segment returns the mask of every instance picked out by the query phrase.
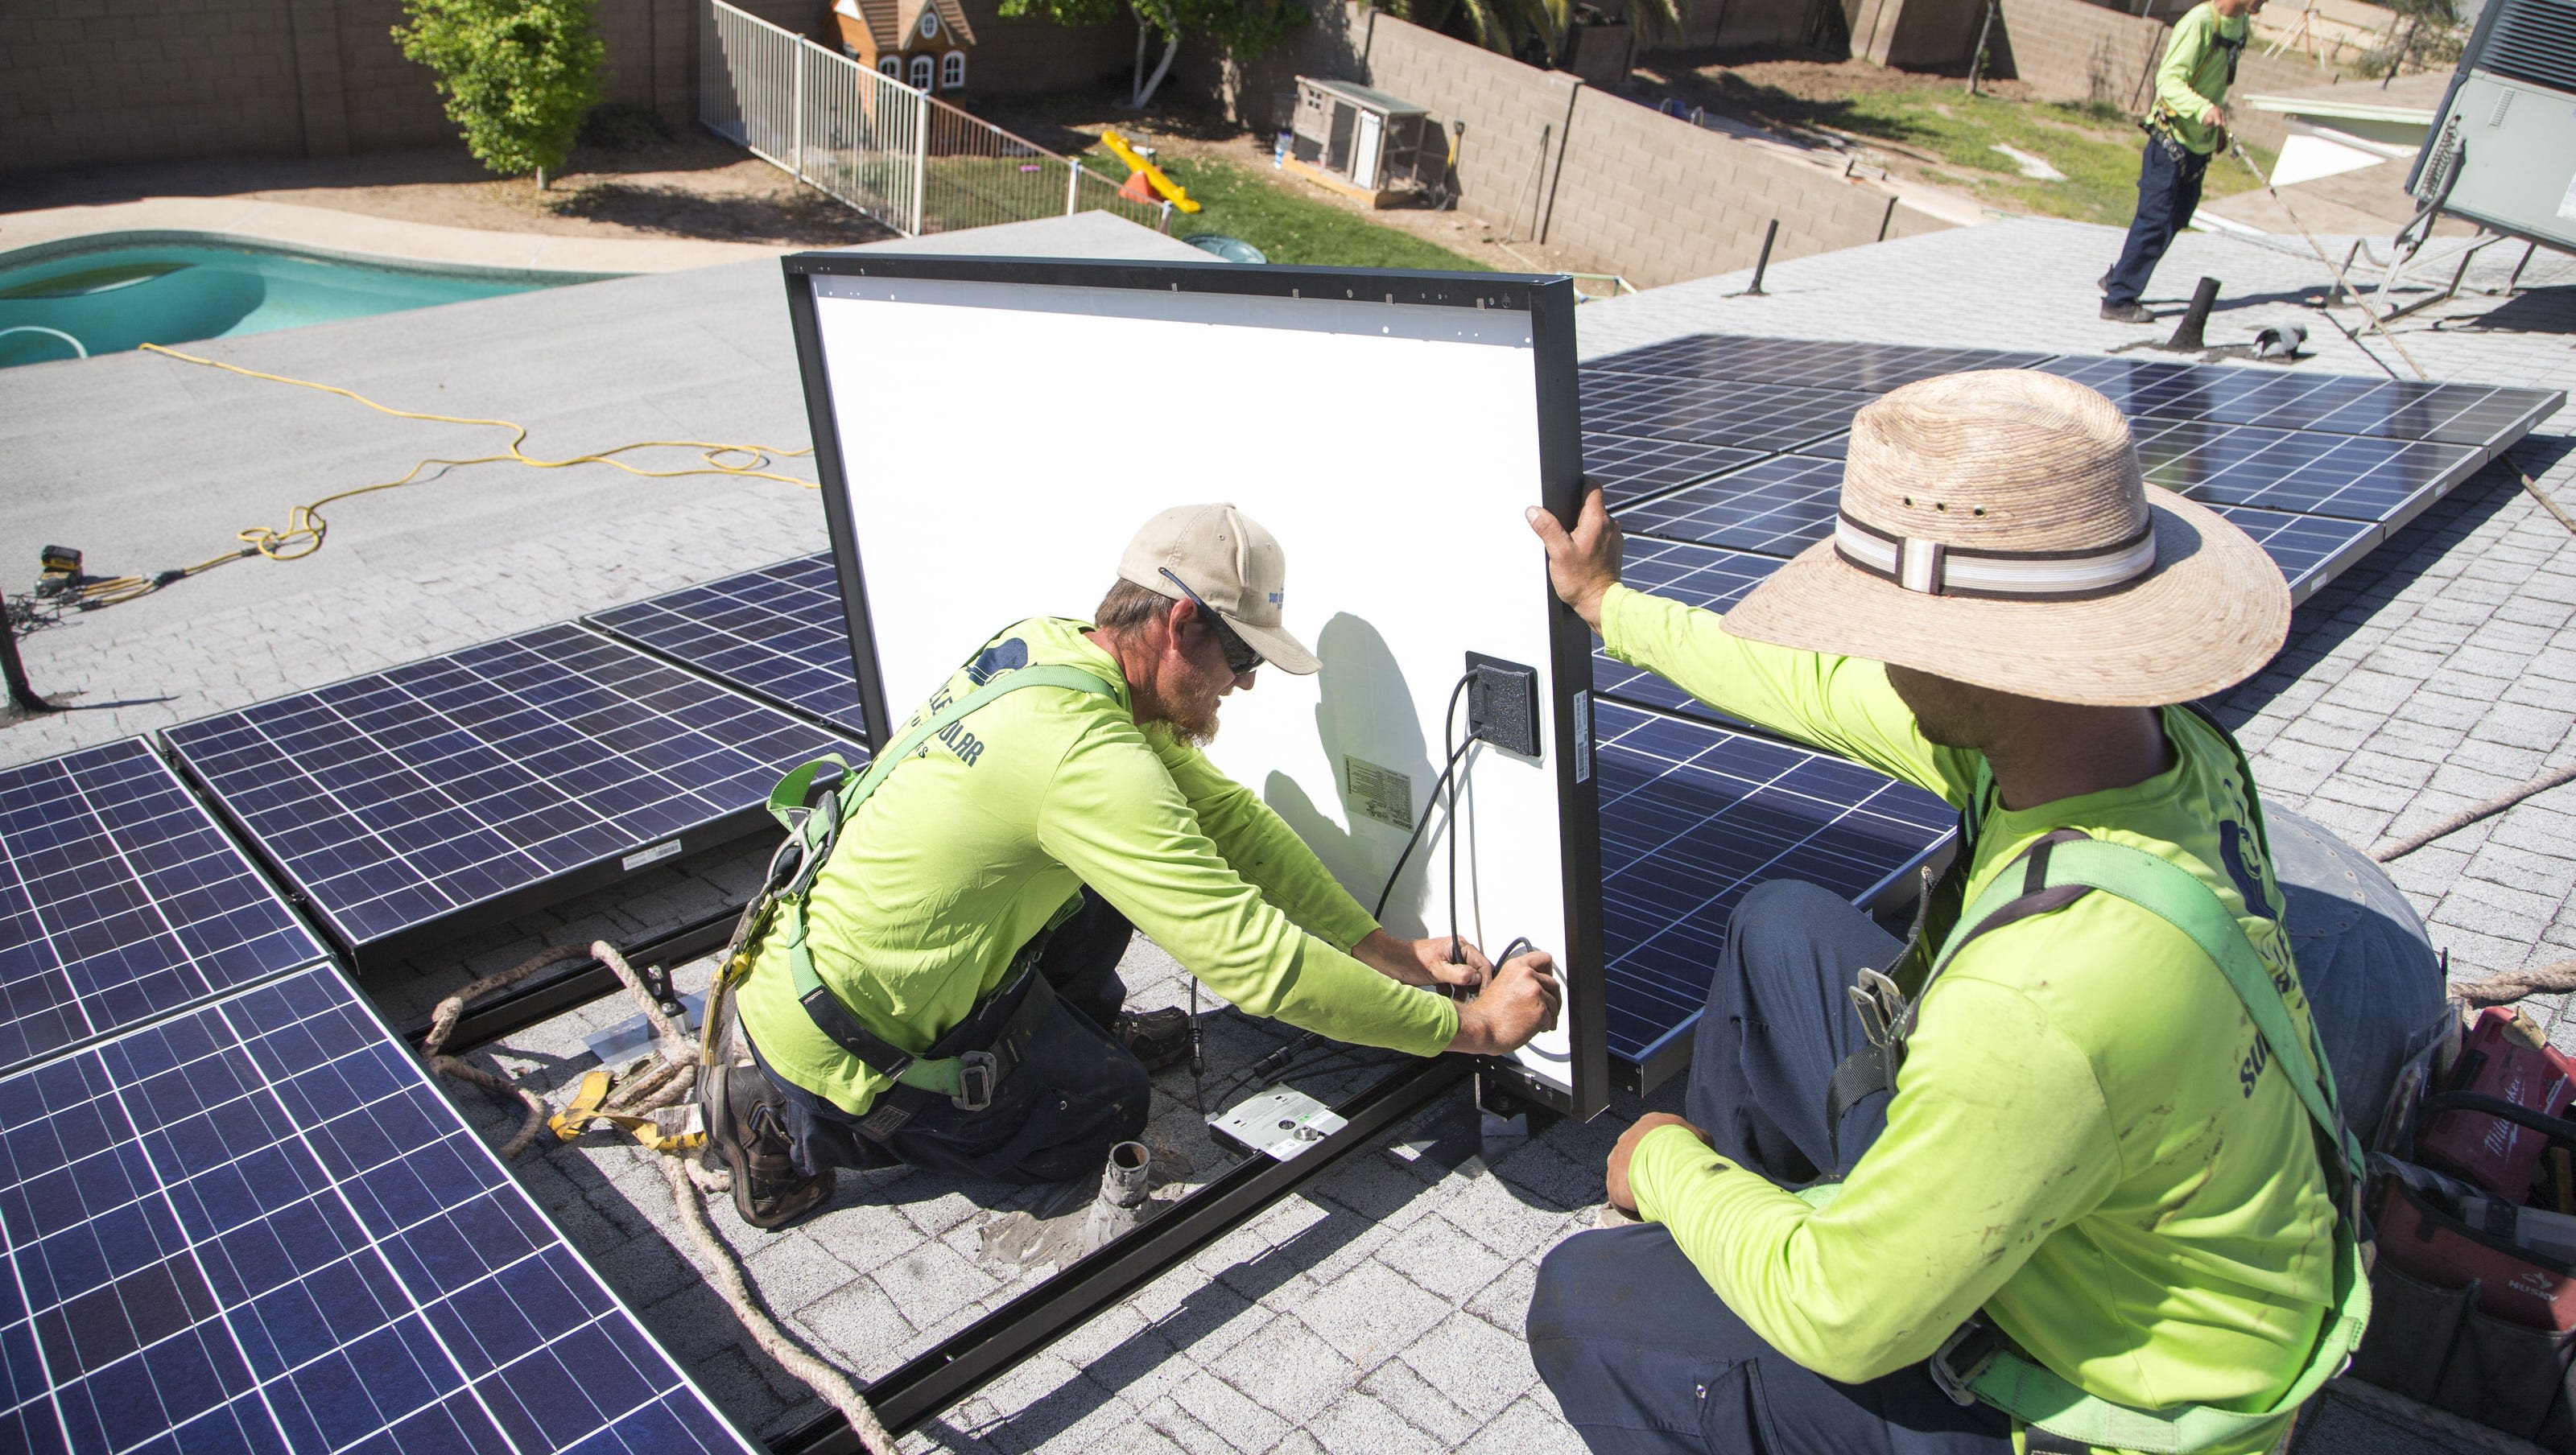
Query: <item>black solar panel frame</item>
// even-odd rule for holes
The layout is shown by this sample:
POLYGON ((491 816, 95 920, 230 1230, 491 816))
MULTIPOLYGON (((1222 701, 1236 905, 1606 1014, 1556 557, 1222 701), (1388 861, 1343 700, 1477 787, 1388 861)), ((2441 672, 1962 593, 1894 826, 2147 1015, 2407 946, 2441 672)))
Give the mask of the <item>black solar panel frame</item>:
MULTIPOLYGON (((209 805, 237 841, 254 857, 354 972, 373 973, 487 927, 506 922, 621 881, 642 870, 735 844, 777 827, 763 799, 623 851, 605 854, 577 867, 496 892, 382 935, 355 938, 307 894, 303 879, 264 842, 264 838, 171 735, 248 709, 236 709, 159 730, 162 752, 209 805)), ((288 695, 302 697, 549 632, 562 631, 630 655, 660 671, 671 672, 801 729, 831 735, 829 730, 759 699, 577 623, 555 623, 417 660, 357 674, 288 695)), ((856 767, 866 762, 865 749, 845 739, 830 744, 856 767)))

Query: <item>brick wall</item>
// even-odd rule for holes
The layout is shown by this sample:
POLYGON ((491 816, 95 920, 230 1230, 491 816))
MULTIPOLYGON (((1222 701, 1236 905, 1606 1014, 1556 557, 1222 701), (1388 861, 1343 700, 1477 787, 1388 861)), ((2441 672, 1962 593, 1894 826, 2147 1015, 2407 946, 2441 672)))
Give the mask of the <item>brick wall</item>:
MULTIPOLYGON (((404 19, 400 0, 0 0, 0 170, 223 155, 333 155, 459 144, 428 71, 404 58, 389 32, 404 19)), ((651 107, 676 126, 693 125, 701 3, 697 0, 596 0, 596 27, 605 44, 601 98, 651 107)), ((1103 72, 1122 69, 1132 55, 1133 29, 1123 25, 1071 30, 1042 20, 1004 20, 995 0, 965 0, 980 41, 969 77, 973 92, 997 94, 1087 86, 1103 72)), ((793 30, 814 32, 827 0, 747 0, 741 8, 793 30)))
MULTIPOLYGON (((1458 165, 1461 208, 1502 227, 1511 238, 1558 237, 1546 230, 1553 193, 1563 176, 1563 159, 1577 95, 1589 88, 1570 74, 1541 70, 1378 12, 1370 14, 1364 40, 1365 83, 1429 108, 1438 123, 1465 122, 1458 165)), ((1615 256, 1586 248, 1588 256, 1615 256)))

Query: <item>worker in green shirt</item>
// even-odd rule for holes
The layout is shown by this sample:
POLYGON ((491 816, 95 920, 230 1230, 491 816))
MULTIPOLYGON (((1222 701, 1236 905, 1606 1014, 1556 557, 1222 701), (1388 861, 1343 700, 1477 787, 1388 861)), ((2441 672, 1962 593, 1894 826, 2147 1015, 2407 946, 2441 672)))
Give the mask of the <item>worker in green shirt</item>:
POLYGON ((1285 555, 1270 533, 1228 504, 1165 510, 1134 538, 1092 623, 1041 617, 1009 625, 984 642, 914 716, 875 771, 804 895, 754 939, 734 1004, 755 1061, 702 1079, 712 1149, 730 1167, 737 1210, 753 1226, 778 1227, 824 1200, 835 1170, 902 1164, 981 1179, 1058 1182, 1098 1172, 1112 1145, 1140 1135, 1149 1113, 1148 1075, 1187 1052, 1185 1011, 1128 1012, 1117 964, 1137 928, 1235 1007, 1339 1039, 1414 1053, 1506 1054, 1555 1022, 1560 996, 1545 953, 1520 955, 1497 971, 1471 946, 1452 964, 1452 938, 1400 941, 1376 923, 1283 820, 1204 756, 1225 695, 1252 687, 1260 665, 1313 674, 1319 660, 1283 626, 1285 555), (1455 1002, 1431 986, 1485 986, 1476 998, 1455 1002))
POLYGON ((2173 238, 2191 222, 2212 156, 2225 142, 2228 114, 2224 103, 2250 30, 2250 17, 2261 10, 2264 0, 2203 0, 2176 21, 2156 77, 2154 99, 2145 123, 2149 134, 2141 162, 2137 206, 2120 257, 2103 279, 2102 318, 2116 322, 2147 323, 2154 317, 2138 300, 2173 238))
MULTIPOLYGON (((2143 484, 2126 422, 2099 393, 2051 374, 1987 370, 1913 383, 1863 408, 1854 422, 1835 535, 1782 567, 1723 617, 1619 585, 1620 535, 1594 493, 1571 532, 1535 512, 1555 588, 1623 661, 1654 671, 1728 714, 1925 787, 1962 810, 1963 842, 1911 951, 1830 890, 1781 880, 1740 900, 1695 1035, 1686 1117, 1648 1113, 1621 1135, 1606 1165, 1607 1202, 1644 1222, 1575 1235, 1543 1261, 1528 1322, 1536 1365, 1593 1451, 1993 1451, 2009 1449, 2015 1420, 1957 1391, 1971 1337, 2124 1412, 2213 1408, 2226 1436, 2196 1449, 2257 1452, 2286 1428, 2285 1392, 2349 1348, 2337 1270, 2358 1270, 2320 1153, 2333 1083, 2294 1080, 2254 1021, 2239 975, 2313 1048, 2281 892, 2253 782, 2230 737, 2184 703, 2250 677, 2283 643, 2291 606, 2282 576, 2254 542, 2209 509, 2143 484), (2128 849, 2240 942, 2228 972, 2177 923, 2114 893, 2056 888, 2047 861, 2079 839, 2128 849)), ((2364 914, 2340 903, 2321 961, 2365 953, 2385 964, 2352 974, 2374 1044, 2437 1028, 2441 980, 2419 926, 2354 931, 2364 914)), ((2335 1066, 2381 1100, 2407 1047, 2393 1044, 2335 1066)), ((2389 888, 2365 858, 2345 848, 2301 872, 2317 882, 2389 888)), ((2033 1428, 2032 1449, 2086 1446, 2033 1428)))

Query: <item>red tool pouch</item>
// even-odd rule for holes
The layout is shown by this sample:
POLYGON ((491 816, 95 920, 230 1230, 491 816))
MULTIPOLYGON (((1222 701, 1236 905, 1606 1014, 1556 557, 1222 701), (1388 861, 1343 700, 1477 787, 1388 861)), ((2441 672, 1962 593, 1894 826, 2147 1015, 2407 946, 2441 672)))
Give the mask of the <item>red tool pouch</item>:
MULTIPOLYGON (((2427 1116, 2415 1138, 2416 1161, 2466 1180, 2516 1203, 2525 1200, 2551 1134, 2548 1125, 2509 1115, 2516 1108, 2555 1121, 2576 1101, 2567 1058, 2542 1042, 2506 1008, 2491 1007, 2481 1012, 2465 1037, 2446 1091, 2427 1099, 2427 1116)), ((2571 1146, 2576 1148, 2576 1126, 2557 1122, 2568 1131, 2571 1146)))

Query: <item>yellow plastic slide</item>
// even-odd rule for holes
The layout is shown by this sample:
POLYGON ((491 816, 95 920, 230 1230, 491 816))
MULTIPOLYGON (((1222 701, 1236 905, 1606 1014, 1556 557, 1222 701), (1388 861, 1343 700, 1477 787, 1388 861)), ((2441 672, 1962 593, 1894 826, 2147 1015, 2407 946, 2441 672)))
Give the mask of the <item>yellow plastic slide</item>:
POLYGON ((1195 213, 1201 211, 1201 204, 1191 199, 1184 188, 1170 180, 1158 167, 1135 151, 1131 144, 1115 129, 1106 129, 1101 135, 1102 143, 1134 173, 1142 174, 1155 191, 1184 213, 1195 213))

